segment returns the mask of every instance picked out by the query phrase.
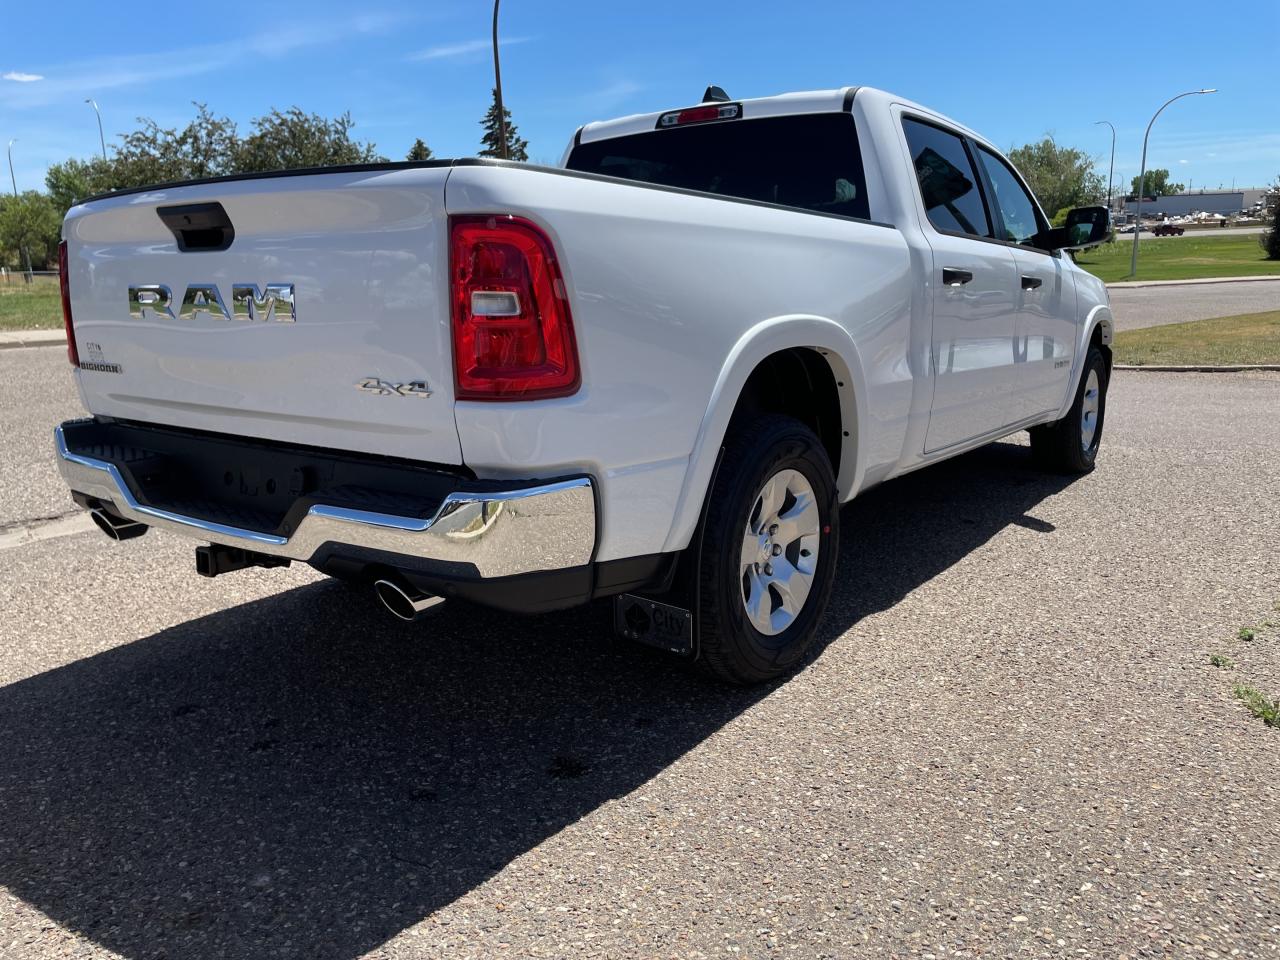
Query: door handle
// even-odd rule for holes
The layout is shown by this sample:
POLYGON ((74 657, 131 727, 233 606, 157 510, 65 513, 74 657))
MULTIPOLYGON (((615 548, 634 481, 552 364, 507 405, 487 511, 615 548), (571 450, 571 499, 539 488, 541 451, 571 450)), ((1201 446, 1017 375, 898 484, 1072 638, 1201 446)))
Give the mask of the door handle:
POLYGON ((1022 275, 1021 280, 1021 286, 1023 290, 1034 290, 1040 288, 1043 282, 1042 278, 1033 276, 1022 275))
POLYGON ((971 271, 956 268, 944 267, 942 273, 943 283, 948 286, 957 287, 968 283, 972 281, 973 275, 971 271))

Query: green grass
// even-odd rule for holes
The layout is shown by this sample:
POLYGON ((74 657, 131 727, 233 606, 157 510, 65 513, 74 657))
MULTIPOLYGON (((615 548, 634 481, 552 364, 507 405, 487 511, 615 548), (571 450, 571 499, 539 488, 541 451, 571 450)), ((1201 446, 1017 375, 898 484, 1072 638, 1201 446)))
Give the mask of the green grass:
POLYGON ((1219 654, 1210 654, 1209 661, 1212 666, 1222 669, 1230 669, 1234 667, 1234 661, 1229 657, 1219 654))
POLYGON ((8 283, 0 282, 0 330, 21 330, 59 328, 63 326, 59 287, 56 278, 38 277, 29 286, 19 277, 9 277, 8 283))
POLYGON ((1117 333, 1112 344, 1115 363, 1143 365, 1201 365, 1280 364, 1280 310, 1259 313, 1165 325, 1117 333))
POLYGON ((1077 263, 1106 282, 1130 279, 1145 280, 1169 280, 1280 274, 1280 261, 1266 261, 1257 235, 1227 236, 1192 236, 1142 239, 1139 243, 1139 268, 1136 278, 1129 278, 1133 236, 1120 234, 1116 241, 1079 253, 1077 263))
POLYGON ((1272 700, 1253 687, 1239 685, 1234 688, 1234 695, 1243 702, 1252 713, 1271 727, 1280 727, 1280 700, 1272 700))

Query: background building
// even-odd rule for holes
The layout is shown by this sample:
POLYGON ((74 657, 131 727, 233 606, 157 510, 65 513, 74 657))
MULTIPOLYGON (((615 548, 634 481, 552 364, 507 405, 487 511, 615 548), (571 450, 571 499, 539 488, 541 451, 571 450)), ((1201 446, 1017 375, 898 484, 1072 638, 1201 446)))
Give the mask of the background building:
MULTIPOLYGON (((1199 212, 1226 215, 1237 214, 1258 204, 1267 192, 1267 188, 1243 188, 1231 190, 1199 190, 1142 201, 1143 216, 1182 216, 1199 212)), ((1124 208, 1125 213, 1133 214, 1136 209, 1136 201, 1126 198, 1124 208)))

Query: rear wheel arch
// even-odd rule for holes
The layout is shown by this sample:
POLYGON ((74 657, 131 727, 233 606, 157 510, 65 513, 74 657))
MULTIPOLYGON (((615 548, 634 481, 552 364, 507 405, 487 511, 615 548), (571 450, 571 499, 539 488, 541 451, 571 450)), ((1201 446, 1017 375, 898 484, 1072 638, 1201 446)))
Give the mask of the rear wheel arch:
POLYGON ((840 390, 847 385, 847 379, 833 369, 829 353, 805 347, 796 347, 770 354, 755 366, 740 391, 728 428, 732 432, 751 420, 771 413, 788 416, 806 425, 819 437, 837 474, 845 456, 844 443, 849 434, 841 405, 840 390))
POLYGON ((859 447, 865 435, 862 368, 855 346, 844 328, 832 321, 814 317, 792 317, 767 321, 748 331, 736 345, 723 366, 706 411, 691 455, 682 495, 664 548, 669 551, 684 549, 693 533, 721 451, 730 431, 753 414, 781 413, 795 418, 817 433, 835 469, 841 502, 859 487, 863 462, 859 447), (781 377, 784 383, 794 376, 805 385, 784 402, 768 397, 768 385, 781 377))

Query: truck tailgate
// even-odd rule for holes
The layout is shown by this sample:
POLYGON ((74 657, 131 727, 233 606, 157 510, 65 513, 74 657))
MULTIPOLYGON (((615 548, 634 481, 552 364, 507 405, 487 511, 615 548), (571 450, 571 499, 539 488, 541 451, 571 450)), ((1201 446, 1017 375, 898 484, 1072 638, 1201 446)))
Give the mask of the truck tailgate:
POLYGON ((213 182, 107 197, 73 208, 65 222, 72 310, 82 368, 78 375, 86 407, 98 415, 447 464, 462 463, 454 417, 444 197, 448 166, 393 170, 363 170, 213 182), (235 234, 224 250, 217 231, 184 231, 182 227, 226 221, 235 234))

